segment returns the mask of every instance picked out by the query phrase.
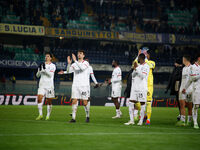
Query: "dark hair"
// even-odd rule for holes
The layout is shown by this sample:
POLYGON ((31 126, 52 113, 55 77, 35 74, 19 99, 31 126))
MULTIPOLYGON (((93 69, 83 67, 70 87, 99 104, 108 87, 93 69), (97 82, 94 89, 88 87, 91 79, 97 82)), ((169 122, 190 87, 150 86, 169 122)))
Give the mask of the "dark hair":
POLYGON ((119 61, 115 59, 113 59, 114 62, 118 65, 119 65, 119 61))
POLYGON ((50 52, 46 52, 45 55, 50 55, 51 58, 53 58, 53 54, 50 52))
POLYGON ((175 60, 175 63, 180 64, 182 64, 182 59, 178 58, 175 60))
POLYGON ((186 59, 186 60, 191 61, 191 56, 187 55, 182 56, 186 59))
POLYGON ((85 56, 85 51, 81 49, 77 51, 80 52, 82 52, 85 56))
POLYGON ((141 59, 145 60, 145 56, 142 52, 139 56, 141 59))

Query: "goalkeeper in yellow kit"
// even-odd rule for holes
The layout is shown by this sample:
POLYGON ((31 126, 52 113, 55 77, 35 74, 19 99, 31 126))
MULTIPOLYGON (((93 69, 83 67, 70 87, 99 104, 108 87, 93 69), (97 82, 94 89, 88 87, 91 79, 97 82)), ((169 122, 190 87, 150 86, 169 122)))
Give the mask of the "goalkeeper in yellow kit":
POLYGON ((146 112, 147 116, 146 125, 150 125, 150 120, 152 111, 152 107, 151 109, 152 106, 153 96, 153 89, 154 91, 153 84, 153 79, 154 81, 153 76, 153 71, 155 68, 155 62, 151 60, 150 59, 150 54, 148 50, 147 52, 147 60, 148 60, 147 64, 149 65, 150 69, 148 77, 148 91, 147 95, 146 112))
MULTIPOLYGON (((143 48, 139 50, 139 54, 142 53, 144 53, 146 55, 147 59, 145 61, 149 66, 150 69, 148 77, 148 91, 147 96, 146 111, 147 118, 146 123, 146 125, 150 125, 150 121, 152 110, 151 106, 152 108, 153 95, 153 71, 155 68, 155 62, 151 60, 150 59, 150 54, 148 50, 150 50, 146 47, 143 47, 143 48)), ((138 117, 137 119, 138 110, 140 110, 140 106, 141 107, 139 102, 135 104, 135 105, 137 109, 137 110, 134 111, 134 116, 137 116, 135 117, 134 117, 137 121, 138 117)), ((134 61, 134 62, 138 60, 137 59, 135 60, 134 61)))

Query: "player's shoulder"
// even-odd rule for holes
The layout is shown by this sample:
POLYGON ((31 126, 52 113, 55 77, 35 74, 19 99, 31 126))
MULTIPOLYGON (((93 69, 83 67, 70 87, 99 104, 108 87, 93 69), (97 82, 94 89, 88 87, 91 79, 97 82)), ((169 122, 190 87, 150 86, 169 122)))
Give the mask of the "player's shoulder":
POLYGON ((121 70, 120 66, 119 66, 115 68, 117 71, 121 71, 121 70))
POLYGON ((155 65, 155 61, 151 60, 149 60, 149 63, 153 64, 154 65, 155 65))
POLYGON ((51 62, 50 65, 50 66, 55 67, 57 66, 55 64, 51 62))
POLYGON ((85 60, 83 60, 82 63, 87 64, 89 64, 89 62, 85 60))
POLYGON ((144 62, 146 63, 142 64, 143 68, 144 67, 150 68, 149 67, 148 63, 144 62))

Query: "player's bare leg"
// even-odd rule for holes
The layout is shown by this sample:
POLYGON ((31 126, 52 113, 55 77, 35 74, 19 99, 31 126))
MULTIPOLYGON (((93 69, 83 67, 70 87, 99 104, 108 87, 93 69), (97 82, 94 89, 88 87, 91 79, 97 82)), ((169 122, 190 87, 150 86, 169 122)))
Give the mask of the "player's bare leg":
POLYGON ((43 111, 42 108, 43 110, 43 105, 42 100, 44 96, 42 95, 38 95, 38 107, 39 115, 36 119, 36 120, 40 120, 43 119, 43 111))
POLYGON ((192 111, 193 103, 191 102, 187 102, 188 112, 187 126, 191 126, 192 118, 192 111))
POLYGON ((129 100, 129 114, 130 118, 129 122, 123 124, 128 125, 134 125, 135 124, 134 119, 134 110, 135 102, 137 102, 133 100, 129 100))
POLYGON ((193 114, 192 112, 193 116, 194 128, 196 129, 200 129, 199 128, 197 121, 198 113, 199 104, 194 104, 193 107, 193 114))
POLYGON ((83 103, 86 114, 86 122, 88 123, 89 122, 89 118, 90 106, 90 101, 88 97, 88 100, 83 100, 83 103))
POLYGON ((122 114, 120 110, 120 105, 118 101, 118 98, 112 98, 113 103, 114 102, 116 109, 116 116, 112 117, 113 119, 120 118, 122 114))
POLYGON ((179 100, 180 104, 180 112, 181 116, 180 121, 177 122, 176 126, 185 126, 185 100, 179 100))
POLYGON ((50 115, 52 110, 52 99, 51 98, 47 98, 47 115, 45 120, 49 120, 50 119, 50 115))
POLYGON ((76 120, 76 115, 78 104, 77 106, 78 100, 77 99, 73 99, 72 102, 72 120, 69 122, 74 123, 76 122, 75 118, 76 120))
POLYGON ((137 125, 142 125, 143 123, 145 112, 146 107, 146 103, 144 102, 140 102, 141 104, 140 117, 140 119, 137 125))

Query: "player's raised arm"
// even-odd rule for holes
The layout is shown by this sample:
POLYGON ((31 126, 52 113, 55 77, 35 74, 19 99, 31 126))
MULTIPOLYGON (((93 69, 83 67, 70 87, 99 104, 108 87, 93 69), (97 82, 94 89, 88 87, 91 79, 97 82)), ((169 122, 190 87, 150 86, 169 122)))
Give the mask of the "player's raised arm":
POLYGON ((42 75, 41 74, 39 67, 38 70, 36 74, 37 79, 38 78, 42 75))
POLYGON ((69 55, 67 58, 68 63, 66 71, 61 70, 61 71, 57 73, 61 75, 62 74, 68 74, 73 73, 75 69, 74 68, 72 64, 71 66, 72 61, 69 55))

